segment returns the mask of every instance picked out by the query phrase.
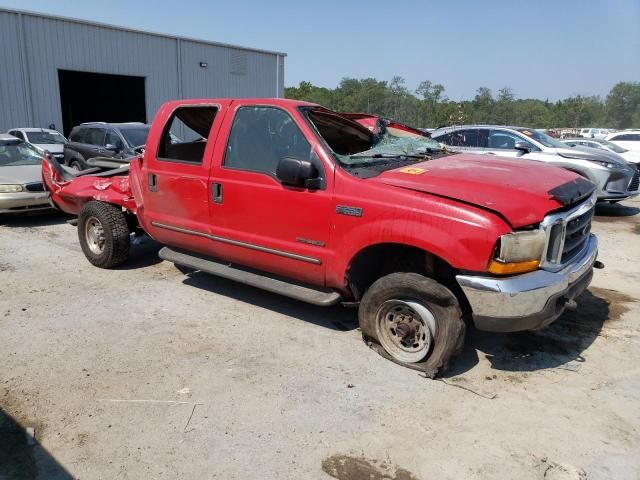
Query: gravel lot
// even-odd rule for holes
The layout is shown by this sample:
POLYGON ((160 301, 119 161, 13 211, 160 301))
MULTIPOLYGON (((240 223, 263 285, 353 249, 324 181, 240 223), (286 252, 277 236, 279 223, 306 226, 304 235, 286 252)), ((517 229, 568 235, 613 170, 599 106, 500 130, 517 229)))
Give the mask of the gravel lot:
POLYGON ((597 271, 591 289, 580 298, 579 307, 542 332, 506 335, 469 333, 464 355, 443 381, 431 381, 381 358, 362 343, 353 309, 314 307, 200 273, 186 274, 155 256, 158 247, 151 241, 136 247, 134 261, 120 270, 106 271, 92 267, 81 253, 75 230, 59 215, 0 220, 0 479, 159 479, 331 479, 349 480, 370 479, 639 479, 640 467, 640 200, 600 209, 593 228, 600 237, 600 257, 607 269, 597 271), (18 428, 34 428, 35 443, 18 428))

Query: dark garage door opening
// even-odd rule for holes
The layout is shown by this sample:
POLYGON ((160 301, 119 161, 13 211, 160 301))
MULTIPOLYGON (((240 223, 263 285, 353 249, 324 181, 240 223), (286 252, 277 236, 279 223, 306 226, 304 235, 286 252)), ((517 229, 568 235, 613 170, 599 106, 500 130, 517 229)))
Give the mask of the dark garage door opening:
POLYGON ((80 123, 97 121, 106 122, 146 122, 145 77, 127 76, 62 70, 58 70, 64 134, 68 135, 71 129, 80 123))

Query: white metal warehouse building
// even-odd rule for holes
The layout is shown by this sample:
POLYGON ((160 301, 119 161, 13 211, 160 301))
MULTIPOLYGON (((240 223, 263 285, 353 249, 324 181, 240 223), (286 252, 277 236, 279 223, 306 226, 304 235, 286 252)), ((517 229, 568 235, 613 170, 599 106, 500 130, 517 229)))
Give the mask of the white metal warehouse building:
POLYGON ((52 125, 65 133, 79 123, 91 121, 121 122, 132 121, 150 121, 161 104, 169 99, 228 97, 281 97, 284 90, 284 53, 249 48, 135 30, 80 20, 0 8, 0 132, 15 127, 48 127, 52 125))

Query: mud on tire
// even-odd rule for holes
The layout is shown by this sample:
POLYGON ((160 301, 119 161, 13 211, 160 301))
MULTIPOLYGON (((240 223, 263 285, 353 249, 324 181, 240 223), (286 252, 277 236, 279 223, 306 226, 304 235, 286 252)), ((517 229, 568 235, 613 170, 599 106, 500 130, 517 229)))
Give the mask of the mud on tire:
POLYGON ((393 273, 380 278, 374 282, 364 295, 360 305, 358 315, 364 341, 381 355, 403 366, 422 371, 431 378, 445 371, 454 357, 462 351, 465 331, 465 325, 457 299, 451 291, 434 280, 416 273, 393 273))
POLYGON ((130 247, 130 230, 125 216, 121 208, 104 202, 90 201, 83 206, 78 217, 78 234, 81 247, 87 259, 95 266, 102 268, 110 268, 121 264, 128 259, 130 247))

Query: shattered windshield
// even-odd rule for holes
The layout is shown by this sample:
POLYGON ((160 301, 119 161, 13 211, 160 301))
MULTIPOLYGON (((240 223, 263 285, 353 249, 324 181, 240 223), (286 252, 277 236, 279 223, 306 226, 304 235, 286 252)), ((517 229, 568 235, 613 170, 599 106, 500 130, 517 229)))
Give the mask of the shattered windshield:
POLYGON ((20 141, 8 142, 0 143, 0 166, 11 166, 34 165, 39 165, 42 160, 42 155, 35 148, 30 145, 20 141))
POLYGON ((342 165, 351 167, 387 161, 391 159, 413 159, 417 161, 425 160, 425 156, 435 151, 441 150, 440 145, 435 141, 425 136, 393 128, 388 128, 382 123, 379 135, 375 135, 366 128, 355 122, 340 115, 323 108, 312 108, 306 110, 308 120, 328 145, 336 158, 342 165))

